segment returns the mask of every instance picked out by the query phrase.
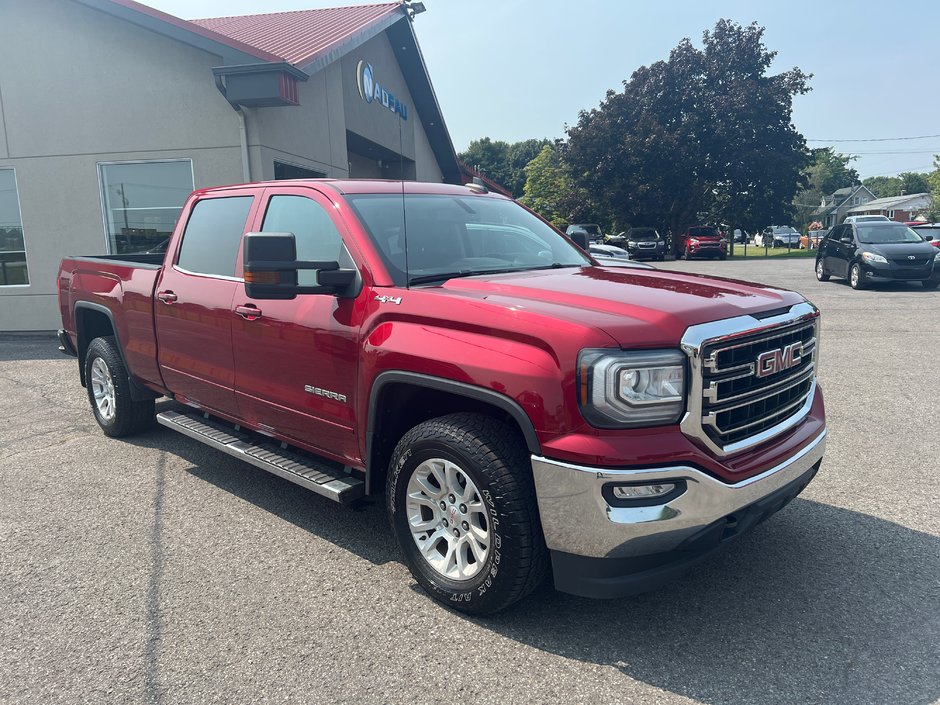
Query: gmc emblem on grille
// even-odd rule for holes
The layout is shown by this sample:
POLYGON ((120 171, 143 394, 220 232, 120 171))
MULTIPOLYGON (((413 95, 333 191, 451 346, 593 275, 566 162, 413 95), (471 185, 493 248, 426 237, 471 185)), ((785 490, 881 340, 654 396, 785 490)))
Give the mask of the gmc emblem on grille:
POLYGON ((763 352, 757 357, 756 362, 755 377, 762 378, 787 370, 797 365, 802 361, 803 349, 803 343, 798 341, 780 349, 763 352))

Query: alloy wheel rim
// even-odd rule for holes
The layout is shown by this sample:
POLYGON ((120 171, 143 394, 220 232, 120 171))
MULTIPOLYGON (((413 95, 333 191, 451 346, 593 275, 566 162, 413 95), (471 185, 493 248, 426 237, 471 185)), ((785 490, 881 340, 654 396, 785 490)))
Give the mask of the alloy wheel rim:
POLYGON ((859 279, 859 272, 857 267, 853 267, 851 273, 851 282, 853 287, 857 287, 859 279))
POLYGON ((113 420, 115 413, 115 396, 113 380, 106 363, 100 358, 96 358, 92 363, 91 376, 92 391, 96 407, 100 416, 107 421, 113 420))
POLYGON ((405 510, 412 538, 422 558, 439 575, 454 581, 470 580, 483 569, 489 555, 491 540, 490 526, 485 505, 475 484, 457 464, 442 458, 432 458, 423 462, 416 468, 408 482, 405 510))
POLYGON ((817 277, 820 278, 822 277, 824 273, 823 265, 822 260, 818 261, 816 265, 816 269, 817 277))

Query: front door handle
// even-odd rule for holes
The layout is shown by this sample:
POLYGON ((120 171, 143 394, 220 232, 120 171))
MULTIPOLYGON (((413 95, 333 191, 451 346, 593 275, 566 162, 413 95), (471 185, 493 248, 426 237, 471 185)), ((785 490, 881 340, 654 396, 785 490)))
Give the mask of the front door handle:
POLYGON ((177 295, 173 292, 169 290, 161 292, 157 292, 157 299, 166 304, 171 304, 175 303, 178 299, 177 295))
POLYGON ((234 310, 236 314, 242 316, 245 320, 252 321, 262 317, 262 310, 253 304, 242 305, 236 306, 234 310))

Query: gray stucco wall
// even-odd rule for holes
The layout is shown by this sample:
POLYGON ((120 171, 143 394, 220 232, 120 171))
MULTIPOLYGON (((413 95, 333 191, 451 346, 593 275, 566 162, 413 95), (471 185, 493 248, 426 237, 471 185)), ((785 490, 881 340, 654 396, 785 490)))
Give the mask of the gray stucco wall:
POLYGON ((97 162, 185 158, 192 159, 196 188, 242 180, 237 116, 215 88, 210 68, 222 62, 218 57, 68 0, 32 0, 5 3, 0 28, 0 91, 4 120, 0 137, 0 168, 13 167, 16 171, 30 280, 29 287, 0 288, 0 331, 55 329, 59 325, 54 281, 61 256, 68 254, 95 254, 107 251, 98 180, 97 162))
MULTIPOLYGON (((215 88, 211 67, 222 65, 223 58, 71 0, 3 1, 0 29, 0 168, 15 168, 24 232, 30 284, 24 287, 0 287, 0 331, 49 330, 59 327, 55 277, 61 257, 72 254, 97 254, 107 252, 97 165, 101 162, 191 159, 195 188, 243 182, 238 116, 215 88)), ((299 84, 300 107, 246 109, 252 179, 273 180, 275 159, 340 178, 349 176, 346 129, 417 161, 414 172, 420 180, 440 182, 443 178, 385 32, 299 84), (408 120, 360 98, 356 85, 356 66, 361 59, 372 63, 378 80, 408 105, 408 120)))
POLYGON ((253 179, 262 180, 274 179, 274 159, 323 172, 330 178, 348 177, 342 95, 338 93, 339 65, 333 64, 299 84, 300 106, 273 107, 247 110, 248 138, 251 149, 253 179))

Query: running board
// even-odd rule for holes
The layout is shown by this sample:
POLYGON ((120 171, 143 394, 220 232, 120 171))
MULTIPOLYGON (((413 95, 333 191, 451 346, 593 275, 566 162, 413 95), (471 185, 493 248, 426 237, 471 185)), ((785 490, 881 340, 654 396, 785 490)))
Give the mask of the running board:
POLYGON ((166 411, 156 415, 158 423, 214 448, 308 489, 318 494, 340 503, 349 503, 364 496, 364 483, 344 473, 342 469, 318 461, 311 457, 284 448, 277 441, 255 443, 251 435, 234 427, 196 413, 188 414, 175 411, 166 411))

